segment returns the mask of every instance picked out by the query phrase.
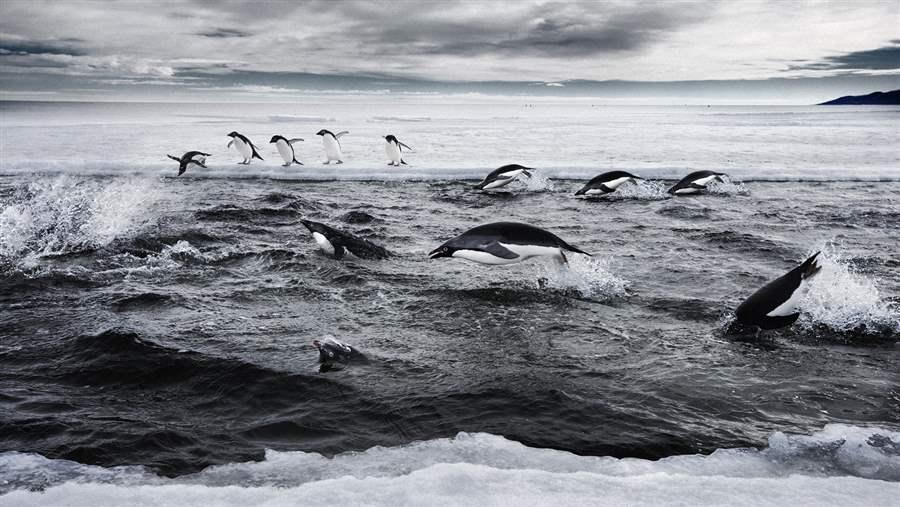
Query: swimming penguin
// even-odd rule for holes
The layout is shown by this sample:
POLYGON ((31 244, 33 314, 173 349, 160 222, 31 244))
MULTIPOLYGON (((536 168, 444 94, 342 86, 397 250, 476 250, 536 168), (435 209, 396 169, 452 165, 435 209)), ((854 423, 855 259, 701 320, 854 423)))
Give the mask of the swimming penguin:
POLYGON ((305 141, 301 138, 287 139, 284 136, 276 135, 271 138, 270 143, 275 143, 277 150, 285 162, 283 166, 288 168, 293 162, 303 166, 302 162, 298 161, 292 146, 295 143, 305 141))
POLYGON ((324 253, 336 259, 344 258, 345 250, 362 259, 383 259, 392 255, 388 250, 369 241, 330 227, 321 223, 305 220, 299 220, 311 233, 314 239, 324 253))
POLYGON ((686 195, 699 193, 707 189, 706 185, 710 182, 714 180, 721 182, 725 180, 721 178, 726 174, 707 170, 702 170, 690 173, 668 190, 668 194, 679 195, 686 195))
POLYGON ((339 369, 348 364, 353 363, 368 363, 368 358, 357 349, 345 343, 339 341, 334 338, 329 336, 321 340, 313 340, 313 346, 319 351, 319 359, 320 367, 319 371, 324 373, 333 369, 339 369))
POLYGON ((194 164, 206 169, 207 167, 205 163, 207 157, 212 155, 198 151, 188 151, 180 158, 167 154, 167 157, 180 163, 179 168, 178 177, 186 171, 189 164, 194 164))
POLYGON ((527 224, 508 222, 497 222, 476 227, 446 242, 436 249, 429 253, 429 258, 456 257, 484 264, 499 265, 517 263, 533 257, 550 256, 563 263, 567 262, 564 251, 569 251, 589 256, 591 255, 567 243, 557 236, 547 231, 527 224))
POLYGON ((604 195, 614 192, 621 185, 629 181, 644 179, 643 178, 624 171, 611 171, 599 175, 593 178, 579 190, 574 194, 577 196, 583 195, 587 196, 604 195))
POLYGON ((338 164, 342 164, 342 150, 339 139, 350 132, 344 131, 335 134, 325 129, 321 129, 316 135, 322 136, 327 159, 323 163, 327 165, 334 160, 338 164))
POLYGON ((731 331, 739 331, 749 326, 756 326, 764 330, 770 330, 788 326, 794 323, 800 315, 797 308, 804 291, 807 280, 817 274, 821 268, 817 263, 816 259, 820 252, 816 252, 799 266, 787 273, 762 287, 741 303, 735 311, 736 321, 731 327, 731 331))
POLYGON ((397 166, 402 165, 408 165, 402 158, 402 148, 406 148, 408 150, 413 150, 409 146, 401 142, 393 135, 388 135, 384 137, 386 142, 385 149, 386 154, 389 160, 388 165, 397 166))
POLYGON ((242 156, 243 160, 240 164, 246 165, 250 164, 252 158, 257 158, 260 160, 264 160, 259 154, 254 144, 245 136, 235 131, 233 131, 227 135, 233 139, 229 142, 227 146, 229 149, 233 144, 242 156))
POLYGON ((502 187, 510 183, 522 175, 531 178, 531 173, 527 171, 535 170, 518 164, 509 164, 501 167, 493 171, 485 177, 483 181, 476 186, 476 189, 483 190, 488 190, 502 187))

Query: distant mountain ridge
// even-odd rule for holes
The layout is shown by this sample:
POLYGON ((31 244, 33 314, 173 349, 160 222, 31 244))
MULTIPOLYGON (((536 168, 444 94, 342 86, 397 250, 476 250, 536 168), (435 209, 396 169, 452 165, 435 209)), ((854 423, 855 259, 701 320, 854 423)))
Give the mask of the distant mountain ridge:
POLYGON ((845 96, 832 100, 818 104, 819 105, 900 105, 900 89, 891 91, 885 92, 878 91, 867 95, 855 96, 845 96))

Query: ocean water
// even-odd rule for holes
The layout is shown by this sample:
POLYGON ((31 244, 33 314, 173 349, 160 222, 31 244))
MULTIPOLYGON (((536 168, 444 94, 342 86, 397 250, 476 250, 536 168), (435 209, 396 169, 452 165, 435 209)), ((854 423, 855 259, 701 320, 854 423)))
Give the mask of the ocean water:
POLYGON ((696 504, 890 505, 900 493, 900 150, 900 108, 612 106, 581 100, 467 97, 334 97, 312 97, 307 104, 66 104, 0 102, 0 505, 246 504, 293 505, 327 498, 335 504, 501 504, 513 496, 521 504, 571 503, 696 504), (567 269, 535 260, 502 268, 427 258, 426 252, 470 227, 500 219, 527 222, 550 230, 594 257, 571 256, 567 269), (786 330, 737 339, 723 334, 732 310, 746 296, 819 250, 824 270, 811 282, 798 323, 786 330), (299 218, 328 223, 379 243, 397 255, 387 260, 330 259, 320 254, 299 218), (320 374, 312 341, 329 335, 352 344, 369 356, 369 363, 320 374), (601 200, 573 198, 584 180, 610 169, 625 169, 650 179, 601 200), (536 178, 491 195, 472 191, 474 181, 499 165, 516 162, 536 167, 536 178), (671 198, 664 191, 673 180, 698 168, 720 170, 731 176, 706 196, 671 198), (345 165, 324 167, 319 129, 344 130, 345 165), (226 145, 231 129, 252 137, 266 160, 245 167, 226 145), (307 139, 295 147, 305 165, 285 168, 268 140, 274 134, 307 139), (387 167, 380 137, 391 132, 414 149, 402 168, 387 167), (192 149, 212 152, 207 165, 176 179, 177 165, 164 158, 192 149))

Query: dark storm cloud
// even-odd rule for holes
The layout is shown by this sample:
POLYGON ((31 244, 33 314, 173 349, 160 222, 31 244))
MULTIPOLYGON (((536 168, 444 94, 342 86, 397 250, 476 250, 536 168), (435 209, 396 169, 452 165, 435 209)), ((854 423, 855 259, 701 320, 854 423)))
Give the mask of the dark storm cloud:
POLYGON ((21 56, 32 55, 57 55, 80 56, 88 54, 76 45, 85 41, 78 39, 72 38, 53 40, 38 40, 28 39, 23 37, 0 35, 0 55, 17 55, 21 56))
POLYGON ((820 61, 803 61, 798 64, 789 66, 788 70, 824 70, 829 71, 852 70, 887 70, 900 69, 900 40, 892 40, 890 45, 874 49, 847 53, 840 55, 827 57, 820 61))
POLYGON ((215 38, 240 38, 249 37, 254 35, 250 32, 235 29, 223 28, 216 28, 210 30, 199 32, 196 34, 204 37, 215 38))

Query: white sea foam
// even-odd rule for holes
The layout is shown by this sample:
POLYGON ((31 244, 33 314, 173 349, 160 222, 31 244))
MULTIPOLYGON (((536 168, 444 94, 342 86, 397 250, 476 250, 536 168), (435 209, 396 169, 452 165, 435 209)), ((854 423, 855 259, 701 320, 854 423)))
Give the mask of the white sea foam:
POLYGON ((666 192, 667 186, 663 183, 658 181, 644 180, 633 180, 621 186, 613 193, 606 197, 613 198, 643 200, 660 200, 669 198, 671 196, 666 192))
POLYGON ((722 195, 747 195, 750 193, 746 186, 741 182, 735 182, 727 175, 723 177, 723 181, 714 180, 707 184, 708 193, 722 195))
POLYGON ((130 178, 111 181, 92 181, 61 176, 53 179, 38 179, 16 193, 0 210, 0 257, 28 263, 41 256, 63 254, 84 249, 102 247, 117 239, 135 234, 156 220, 151 207, 160 197, 157 180, 150 178, 130 178))
POLYGON ((518 181, 522 182, 529 191, 551 191, 555 189, 555 183, 539 170, 530 171, 531 177, 520 177, 518 181))
POLYGON ((765 449, 721 449, 709 455, 672 456, 657 461, 581 456, 558 450, 531 448, 496 435, 461 433, 454 438, 442 438, 396 447, 375 447, 363 452, 348 452, 329 458, 316 453, 267 451, 265 461, 214 466, 195 474, 168 480, 139 467, 102 468, 14 452, 0 454, 0 476, 3 489, 16 489, 0 498, 0 505, 195 505, 313 505, 325 500, 332 505, 509 505, 545 505, 549 503, 571 505, 682 505, 705 504, 752 505, 892 505, 900 491, 900 435, 896 430, 830 424, 812 435, 772 434, 765 449))
POLYGON ((576 290, 582 297, 605 300, 625 296, 627 292, 628 282, 615 274, 605 259, 598 257, 590 257, 573 253, 567 253, 568 264, 564 265, 554 262, 547 262, 539 264, 542 268, 543 283, 545 287, 561 290, 576 290))
POLYGON ((810 280, 809 289, 801 304, 801 325, 810 328, 824 326, 837 332, 847 333, 851 332, 888 330, 900 334, 900 308, 884 299, 877 286, 876 281, 854 270, 844 257, 837 245, 830 243, 822 247, 817 261, 822 270, 810 280))

